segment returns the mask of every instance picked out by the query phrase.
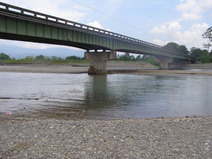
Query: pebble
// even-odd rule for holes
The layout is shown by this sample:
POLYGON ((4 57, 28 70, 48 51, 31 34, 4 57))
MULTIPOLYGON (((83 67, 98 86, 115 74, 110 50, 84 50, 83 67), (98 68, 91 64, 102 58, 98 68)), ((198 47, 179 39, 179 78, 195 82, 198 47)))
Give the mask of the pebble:
POLYGON ((104 159, 113 158, 185 158, 212 158, 212 142, 212 117, 199 117, 175 118, 165 119, 167 118, 149 119, 102 120, 72 119, 61 120, 55 119, 34 118, 12 115, 13 116, 4 115, 0 115, 0 158, 15 158, 19 159, 32 158, 74 158, 106 158, 104 159))

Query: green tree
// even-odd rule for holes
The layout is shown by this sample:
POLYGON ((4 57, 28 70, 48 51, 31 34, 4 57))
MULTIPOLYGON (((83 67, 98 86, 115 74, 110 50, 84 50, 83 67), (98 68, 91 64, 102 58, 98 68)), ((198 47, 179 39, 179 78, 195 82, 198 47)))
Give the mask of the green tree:
POLYGON ((212 62, 212 54, 210 53, 206 50, 202 50, 199 48, 192 47, 190 52, 191 56, 196 57, 197 58, 197 62, 204 63, 208 63, 212 62))
POLYGON ((118 61, 135 61, 135 57, 134 56, 129 54, 130 53, 126 53, 123 55, 119 55, 117 58, 118 61))
POLYGON ((179 51, 187 55, 189 54, 189 52, 186 46, 184 45, 180 45, 179 47, 179 51))
POLYGON ((0 60, 10 60, 11 59, 9 55, 7 55, 4 53, 0 53, 0 60))
POLYGON ((76 56, 70 56, 66 57, 66 60, 82 60, 83 58, 76 56))
POLYGON ((202 34, 202 37, 206 39, 208 39, 208 43, 204 44, 203 43, 204 48, 207 48, 209 53, 210 47, 211 45, 212 47, 212 27, 211 27, 207 29, 205 33, 202 34))
POLYGON ((177 52, 178 52, 188 55, 189 53, 189 52, 185 45, 180 45, 176 43, 172 42, 169 43, 164 46, 163 47, 163 48, 177 52))
POLYGON ((52 55, 51 60, 57 60, 59 58, 57 56, 53 56, 52 55))
POLYGON ((175 51, 179 51, 179 45, 177 43, 171 42, 169 43, 164 46, 163 47, 163 48, 175 51))
POLYGON ((142 59, 141 55, 138 55, 135 60, 137 61, 141 61, 142 59))
POLYGON ((143 55, 142 60, 143 61, 144 61, 151 64, 156 66, 160 66, 159 62, 157 61, 156 57, 148 55, 143 55))
POLYGON ((191 56, 198 58, 199 57, 205 54, 204 53, 200 48, 198 48, 192 47, 190 52, 191 56))
POLYGON ((44 60, 44 56, 42 55, 38 55, 40 56, 36 56, 35 59, 35 60, 39 60, 40 61, 44 60))

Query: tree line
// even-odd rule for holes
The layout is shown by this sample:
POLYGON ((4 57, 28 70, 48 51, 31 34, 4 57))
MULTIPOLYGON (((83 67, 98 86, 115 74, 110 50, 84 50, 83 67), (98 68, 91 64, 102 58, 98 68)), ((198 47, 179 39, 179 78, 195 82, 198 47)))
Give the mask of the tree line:
POLYGON ((73 56, 69 56, 64 59, 60 57, 54 56, 50 56, 52 57, 42 55, 34 56, 27 56, 24 58, 18 59, 12 58, 8 55, 4 53, 0 53, 0 62, 3 63, 69 63, 73 61, 83 61, 86 59, 83 57, 73 56))

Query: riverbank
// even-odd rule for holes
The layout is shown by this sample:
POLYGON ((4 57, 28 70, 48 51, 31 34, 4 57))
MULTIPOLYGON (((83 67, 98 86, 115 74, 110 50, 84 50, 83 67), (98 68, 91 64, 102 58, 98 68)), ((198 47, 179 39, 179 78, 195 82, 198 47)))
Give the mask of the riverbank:
POLYGON ((63 120, 40 118, 34 118, 11 115, 0 115, 0 158, 22 158, 20 159, 29 158, 206 158, 212 158, 212 117, 201 117, 173 118, 137 119, 115 120, 88 120, 84 119, 72 120, 73 119, 63 120))
MULTIPOLYGON (((1 65, 0 66, 0 72, 12 72, 39 73, 60 73, 64 74, 75 73, 87 73, 89 68, 89 64, 3 64, 1 65)), ((118 61, 109 61, 108 63, 108 67, 109 73, 112 73, 113 70, 117 70, 113 72, 115 73, 118 69, 118 72, 122 72, 123 70, 133 72, 134 70, 147 69, 156 69, 158 68, 154 66, 145 62, 134 62, 128 61, 130 62, 118 61)))
MULTIPOLYGON (((208 69, 212 69, 212 65, 211 64, 205 65, 207 64, 196 64, 192 65, 190 64, 186 67, 183 68, 188 69, 204 69, 202 70, 196 70, 192 71, 186 70, 158 70, 158 67, 156 67, 150 64, 143 62, 124 62, 122 61, 118 62, 114 61, 110 61, 109 63, 108 61, 108 74, 115 74, 119 73, 126 74, 135 74, 156 75, 171 75, 176 74, 181 75, 185 74, 192 75, 207 75, 211 76, 212 75, 212 71, 207 71, 208 69)), ((61 64, 3 64, 5 65, 0 65, 0 72, 14 72, 35 73, 55 73, 68 74, 83 73, 87 73, 89 68, 89 65, 82 64, 82 65, 61 64)))

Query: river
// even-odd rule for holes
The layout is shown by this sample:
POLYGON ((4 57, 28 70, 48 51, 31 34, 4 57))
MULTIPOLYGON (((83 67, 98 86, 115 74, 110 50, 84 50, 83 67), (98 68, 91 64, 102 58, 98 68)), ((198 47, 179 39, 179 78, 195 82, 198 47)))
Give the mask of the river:
POLYGON ((140 118, 169 117, 202 116, 212 116, 212 84, 211 86, 212 76, 180 75, 137 75, 115 74, 104 76, 90 76, 86 74, 68 74, 34 73, 22 73, 0 72, 0 113, 25 114, 33 116, 56 118, 87 118, 91 119, 140 118))

